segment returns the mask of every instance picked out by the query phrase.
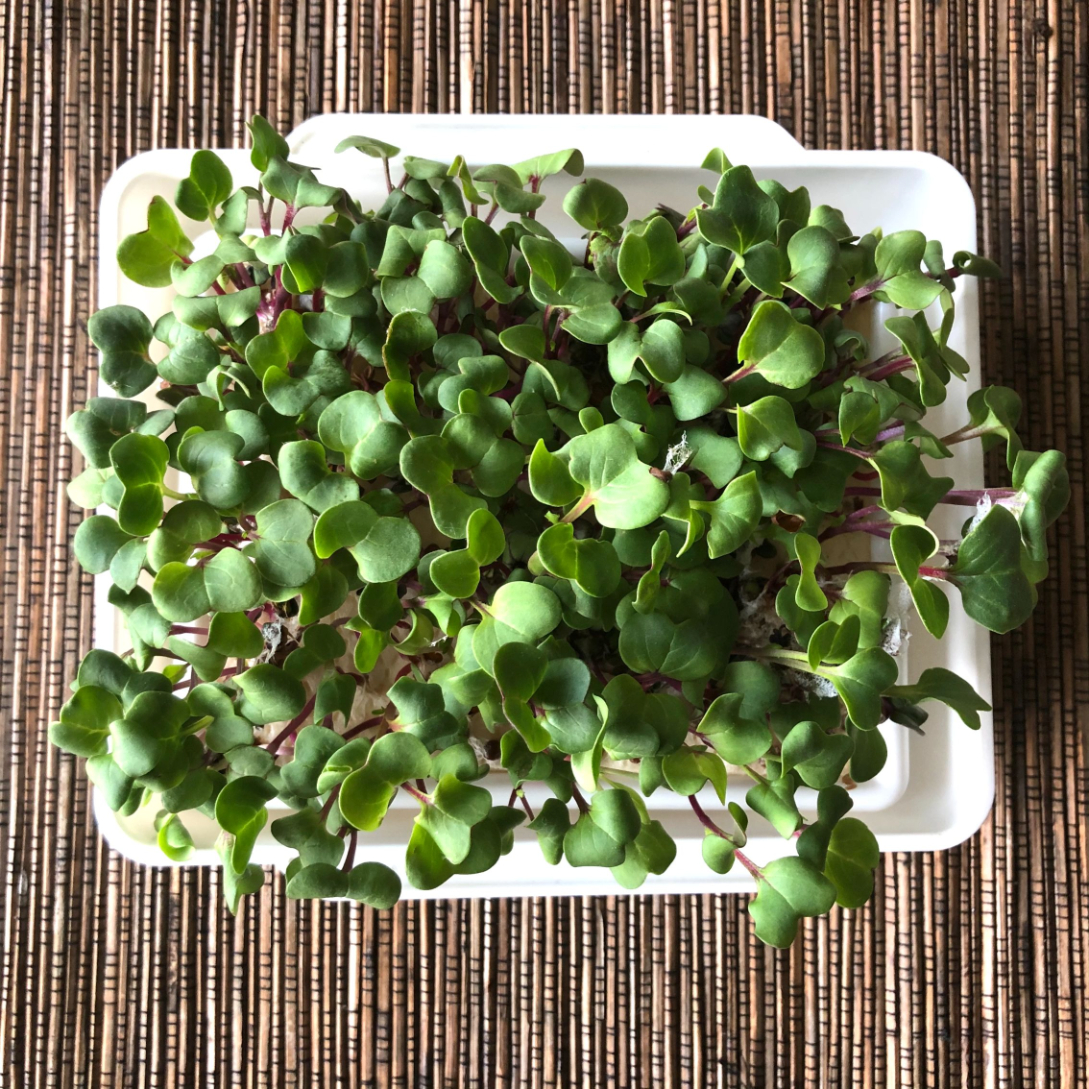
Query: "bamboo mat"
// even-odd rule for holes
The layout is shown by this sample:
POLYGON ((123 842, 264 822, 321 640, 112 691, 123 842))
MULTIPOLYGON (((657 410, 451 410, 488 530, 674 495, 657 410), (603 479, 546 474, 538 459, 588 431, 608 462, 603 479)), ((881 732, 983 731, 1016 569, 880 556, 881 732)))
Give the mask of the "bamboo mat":
POLYGON ((1068 0, 567 0, 156 0, 10 1, 0 11, 3 58, 0 130, 0 521, 3 544, 0 713, 3 963, 0 991, 0 1083, 9 1087, 455 1086, 1086 1086, 1089 901, 1084 709, 1089 701, 1089 587, 1086 579, 1084 381, 1089 375, 1089 6, 1068 0), (88 395, 94 367, 82 326, 94 303, 95 211, 101 185, 117 164, 146 147, 237 145, 255 108, 286 130, 313 113, 332 110, 693 111, 768 113, 810 147, 918 147, 946 157, 969 177, 981 210, 981 240, 1011 275, 983 292, 985 378, 1014 385, 1026 400, 1027 441, 1066 449, 1074 483, 1073 508, 1058 526, 1054 570, 1033 623, 995 646, 997 806, 980 835, 947 854, 886 856, 872 905, 809 924, 791 952, 766 951, 753 940, 742 896, 405 903, 392 913, 286 902, 277 878, 234 921, 223 911, 214 872, 134 868, 105 849, 94 832, 82 768, 45 745, 45 729, 90 638, 91 594, 68 549, 79 516, 63 498, 72 460, 61 422, 88 395))

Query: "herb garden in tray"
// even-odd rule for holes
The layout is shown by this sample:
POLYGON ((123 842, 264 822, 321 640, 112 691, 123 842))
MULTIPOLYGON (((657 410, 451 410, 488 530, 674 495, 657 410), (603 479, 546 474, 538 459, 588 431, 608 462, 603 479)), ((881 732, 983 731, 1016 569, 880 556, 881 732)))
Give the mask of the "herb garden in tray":
POLYGON ((387 908, 402 895, 400 875, 367 852, 397 794, 417 805, 402 870, 417 890, 491 868, 528 827, 548 864, 606 867, 629 890, 669 868, 677 848, 645 801, 660 790, 687 798, 710 871, 744 867, 757 882, 750 910, 761 940, 787 946, 802 918, 867 901, 879 855, 875 837, 851 811, 853 787, 879 775, 887 754, 879 723, 918 729, 937 700, 975 729, 988 705, 959 674, 935 666, 903 678, 897 660, 908 616, 940 638, 956 600, 979 626, 1003 634, 1028 619, 1047 568, 1046 530, 1067 503, 1063 455, 1022 448, 1017 394, 993 385, 971 394, 961 427, 939 435, 926 422, 968 366, 950 344, 959 276, 998 274, 991 262, 906 229, 887 234, 711 152, 692 209, 630 206, 616 187, 590 175, 562 197, 569 233, 559 237, 537 220, 550 175, 584 173, 575 149, 480 169, 408 155, 379 139, 347 138, 339 150, 386 177, 388 199, 374 212, 289 158, 288 144, 258 116, 251 126, 257 187, 239 187, 216 154, 198 151, 171 204, 158 196, 147 210, 147 229, 123 239, 117 263, 135 283, 176 292, 170 312, 147 315, 126 304, 98 310, 87 323, 113 397, 94 397, 67 424, 87 463, 69 495, 92 513, 75 534, 75 556, 87 571, 110 578, 109 602, 124 615, 131 650, 91 649, 49 736, 78 757, 114 811, 151 809, 164 856, 184 862, 194 845, 187 821, 213 818, 229 907, 264 882, 252 852, 263 828, 297 855, 286 870, 289 897, 346 897, 387 908), (959 491, 941 467, 962 442, 982 443, 1008 471, 1002 487, 959 491), (792 851, 769 861, 746 852, 750 812, 770 824, 792 851), (896 349, 876 356, 858 319, 878 301, 896 349), (927 525, 939 504, 963 513, 960 535, 944 540, 927 525), (501 805, 484 784, 501 775, 511 786, 501 805), (802 818, 799 792, 815 792, 815 817, 802 818))

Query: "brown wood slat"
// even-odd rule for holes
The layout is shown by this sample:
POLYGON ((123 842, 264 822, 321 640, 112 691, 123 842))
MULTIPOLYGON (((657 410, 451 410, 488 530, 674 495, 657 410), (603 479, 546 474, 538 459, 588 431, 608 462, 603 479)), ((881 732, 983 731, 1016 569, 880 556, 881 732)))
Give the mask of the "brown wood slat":
POLYGON ((1085 427, 1089 332, 1089 8, 1075 0, 589 0, 88 0, 83 5, 10 0, 0 7, 0 572, 0 837, 3 956, 0 984, 0 1085, 7 1087, 569 1086, 1088 1086, 1089 834, 1084 708, 1089 704, 1085 427), (1028 443, 1060 445, 1070 458, 1074 503, 1056 531, 1054 568, 1034 621, 994 647, 998 801, 982 832, 944 855, 887 857, 872 906, 808 924, 792 952, 768 952, 753 939, 740 896, 406 903, 385 917, 354 907, 290 903, 275 877, 234 921, 223 912, 215 873, 138 870, 106 850, 95 835, 83 771, 48 747, 44 736, 90 634, 90 581, 76 570, 68 547, 79 517, 63 497, 73 460, 61 424, 92 388, 93 364, 83 325, 93 304, 97 194, 123 159, 150 147, 239 145, 255 108, 287 129, 320 110, 755 111, 775 117, 809 147, 923 147, 949 159, 969 177, 980 207, 982 241, 1009 274, 983 291, 984 372, 1022 392, 1028 443))

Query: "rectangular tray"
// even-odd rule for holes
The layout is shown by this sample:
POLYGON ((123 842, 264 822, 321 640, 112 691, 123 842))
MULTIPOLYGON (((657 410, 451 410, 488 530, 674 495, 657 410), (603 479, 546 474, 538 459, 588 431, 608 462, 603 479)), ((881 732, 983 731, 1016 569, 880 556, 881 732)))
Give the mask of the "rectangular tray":
MULTIPOLYGON (((288 138, 294 158, 316 168, 323 183, 343 186, 367 208, 379 206, 386 193, 379 162, 332 151, 345 135, 370 134, 415 153, 448 161, 463 153, 473 166, 498 159, 509 163, 564 146, 583 150, 587 172, 620 186, 636 216, 663 202, 685 212, 697 201, 696 186, 713 178, 698 167, 710 147, 723 147, 733 162, 749 164, 758 178, 774 177, 790 188, 806 185, 815 201, 840 207, 856 230, 917 228, 942 241, 946 253, 975 248, 975 204, 966 182, 948 163, 922 152, 807 151, 770 119, 747 116, 529 116, 323 115, 306 122, 288 138)), ((993 725, 985 714, 981 731, 971 732, 942 705, 929 703, 925 738, 892 723, 880 726, 890 752, 883 773, 852 791, 856 813, 865 817, 884 851, 931 851, 956 845, 979 828, 994 800, 993 725), (955 766, 978 769, 972 781, 951 780, 955 766)), ((102 192, 99 223, 99 306, 128 303, 155 317, 169 309, 172 291, 137 286, 123 277, 113 256, 122 237, 146 227, 146 206, 155 194, 172 198, 177 182, 188 174, 192 151, 168 149, 140 154, 119 167, 102 192)), ((517 831, 514 850, 485 874, 457 877, 433 892, 404 889, 409 897, 582 895, 624 893, 604 870, 544 865, 533 833, 517 831)), ((724 877, 710 872, 701 859, 702 831, 683 798, 658 792, 648 800, 648 808, 677 841, 678 856, 667 874, 650 877, 640 892, 748 891, 753 881, 740 866, 724 877)), ((990 699, 989 636, 966 618, 955 596, 946 637, 940 644, 916 624, 911 628, 910 653, 900 654, 901 682, 936 664, 957 672, 990 699)), ((967 395, 979 385, 978 297, 974 279, 958 280, 956 329, 951 342, 971 366, 968 382, 951 384, 947 402, 927 417, 939 434, 964 422, 967 395)), ((151 806, 126 819, 111 812, 95 789, 95 818, 110 845, 129 858, 150 865, 170 865, 156 846, 151 806)), ((365 836, 360 857, 384 862, 400 872, 416 803, 400 794, 380 830, 365 836)), ((95 645, 111 650, 126 646, 124 628, 106 601, 108 575, 96 579, 95 645)), ((976 444, 963 444, 942 468, 961 488, 982 486, 982 456, 976 444)), ((790 852, 790 847, 759 817, 753 817, 747 853, 761 863, 790 852)), ((214 824, 192 813, 185 818, 197 846, 187 865, 217 865, 214 824)), ((544 183, 548 199, 537 217, 556 231, 572 234, 560 211, 562 194, 577 181, 565 174, 544 183)), ((266 827, 254 853, 254 861, 283 868, 293 853, 277 844, 266 827)), ((219 151, 238 183, 257 183, 247 150, 219 151)), ((875 305, 870 337, 876 356, 895 344, 880 325, 893 308, 875 305)), ((961 517, 940 507, 930 522, 940 536, 954 536, 961 517)), ((506 775, 494 775, 488 785, 503 803, 511 790, 506 775)), ((812 815, 815 792, 803 788, 798 795, 803 814, 812 815)), ((734 799, 744 794, 746 779, 729 783, 734 799)), ((700 799, 713 811, 719 803, 708 789, 700 799)), ((199 231, 201 226, 181 218, 184 226, 199 231)))

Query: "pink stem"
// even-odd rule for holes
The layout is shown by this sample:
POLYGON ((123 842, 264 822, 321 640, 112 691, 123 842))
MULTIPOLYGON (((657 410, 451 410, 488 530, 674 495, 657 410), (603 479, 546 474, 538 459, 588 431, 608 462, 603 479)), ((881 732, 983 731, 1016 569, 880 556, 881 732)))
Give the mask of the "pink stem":
POLYGON ((751 875, 755 879, 760 878, 760 868, 754 863, 740 850, 736 849, 734 853, 735 857, 751 875))
POLYGON ((750 374, 755 370, 757 364, 749 364, 736 370, 729 375, 722 379, 723 384, 729 384, 742 379, 750 374))

